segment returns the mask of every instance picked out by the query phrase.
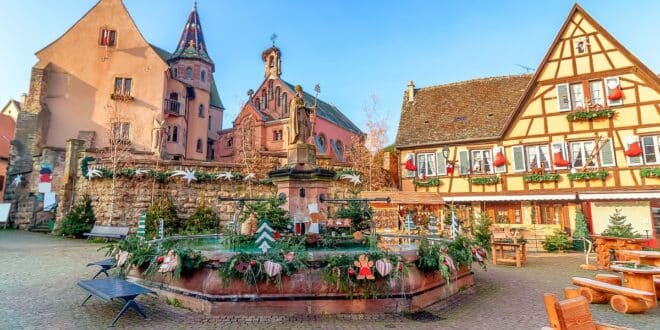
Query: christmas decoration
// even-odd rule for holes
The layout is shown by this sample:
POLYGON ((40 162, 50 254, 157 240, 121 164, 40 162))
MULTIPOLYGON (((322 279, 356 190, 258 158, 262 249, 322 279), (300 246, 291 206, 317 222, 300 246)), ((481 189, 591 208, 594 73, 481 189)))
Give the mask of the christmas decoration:
POLYGON ((406 219, 404 223, 404 229, 408 232, 412 231, 412 230, 416 229, 415 223, 414 223, 412 214, 407 214, 406 217, 406 219))
POLYGON ((554 153, 553 156, 554 157, 553 162, 555 166, 562 167, 566 167, 569 165, 569 161, 564 159, 562 151, 559 149, 554 149, 553 152, 554 153))
POLYGON ((376 269, 381 276, 382 277, 384 277, 391 273, 393 269, 393 265, 388 260, 384 259, 380 259, 375 262, 376 269))
POLYGON ((347 180, 351 182, 354 186, 362 183, 361 179, 359 174, 355 173, 353 174, 342 174, 340 178, 343 180, 347 180))
POLYGON ((285 260, 288 262, 290 262, 294 260, 295 256, 295 252, 288 252, 288 253, 284 255, 285 260))
POLYGON ((375 278, 371 270, 371 266, 372 268, 374 264, 372 261, 369 261, 367 256, 363 254, 358 257, 358 260, 354 261, 354 265, 359 268, 359 270, 357 278, 359 280, 363 279, 374 280, 375 278))
POLYGON ((245 181, 250 181, 256 179, 256 175, 254 173, 250 173, 246 175, 243 179, 245 181))
POLYGON ((446 168, 447 172, 448 175, 452 175, 454 172, 454 163, 452 162, 447 162, 446 168))
POLYGON ((436 217, 432 214, 429 217, 428 230, 431 235, 437 234, 438 230, 438 222, 436 217))
POLYGON ((496 148, 497 152, 495 153, 495 157, 493 162, 493 166, 498 167, 499 167, 505 164, 506 162, 503 152, 503 148, 496 148))
POLYGON ((353 233, 353 238, 358 241, 360 241, 364 239, 363 234, 361 231, 355 231, 357 232, 353 233))
POLYGON ((352 267, 348 269, 347 274, 352 277, 353 276, 355 275, 355 271, 352 267))
POLYGON ((158 264, 162 264, 164 261, 165 257, 164 256, 161 256, 157 257, 156 261, 158 264))
POLYGON ((545 182, 554 182, 559 181, 560 175, 558 174, 533 174, 529 175, 524 175, 523 177, 523 181, 526 182, 532 182, 536 183, 545 182))
POLYGON ((258 222, 254 213, 251 213, 248 217, 241 225, 241 234, 244 235, 254 235, 257 229, 257 226, 258 222))
POLYGON ((243 274, 241 273, 245 273, 250 268, 249 264, 241 261, 238 261, 235 265, 234 267, 237 272, 243 274))
POLYGON ((582 172, 570 173, 567 175, 569 180, 574 181, 585 181, 598 179, 603 180, 605 180, 609 172, 605 171, 593 171, 591 172, 582 172))
POLYGON ((263 264, 264 269, 266 273, 269 277, 273 277, 278 275, 281 273, 282 269, 282 265, 281 264, 268 260, 270 261, 265 261, 263 264))
POLYGON ((216 175, 216 178, 219 179, 223 179, 228 181, 233 179, 234 177, 233 173, 229 171, 227 171, 216 175))
POLYGON ((417 180, 413 180, 413 184, 416 186, 421 187, 426 187, 439 186, 441 183, 440 179, 436 178, 434 178, 430 179, 421 181, 417 180))
POLYGON ((193 181, 197 181, 197 179, 195 175, 195 171, 193 170, 185 169, 187 170, 179 170, 172 172, 174 173, 169 176, 171 177, 182 176, 183 179, 189 184, 193 181))
POLYGON ((275 240, 273 236, 273 232, 274 232, 268 219, 263 218, 260 223, 259 227, 256 232, 257 236, 256 243, 258 248, 259 248, 265 253, 271 248, 273 243, 275 240))
POLYGON ((576 210, 575 223, 575 229, 573 233, 573 244, 575 249, 579 251, 584 249, 584 245, 585 241, 583 239, 590 240, 590 236, 586 219, 583 213, 579 209, 576 210))
POLYGON ((121 267, 125 264, 128 259, 129 255, 129 252, 127 251, 119 251, 115 256, 116 263, 117 267, 121 267))
POLYGON ((96 177, 100 178, 104 175, 103 174, 99 169, 89 169, 87 173, 87 177, 90 181, 91 180, 96 177))
POLYGON ((656 167, 658 168, 651 168, 641 169, 640 172, 640 176, 644 178, 660 178, 660 168, 656 167))
POLYGON ((160 265, 158 271, 160 273, 165 273, 172 272, 177 268, 178 264, 178 259, 176 255, 173 250, 169 250, 163 261, 160 265))
POLYGON ((140 169, 136 169, 135 171, 135 175, 138 176, 142 176, 150 173, 152 171, 150 170, 140 169))
POLYGON ((616 113, 616 111, 609 109, 588 109, 586 110, 575 111, 567 115, 566 119, 570 122, 577 121, 582 121, 595 119, 602 118, 612 118, 616 113))
POLYGON ((628 157, 636 157, 641 155, 642 153, 642 149, 641 149, 639 140, 635 139, 628 144, 628 148, 624 151, 624 154, 628 157))
POLYGON ((608 99, 611 101, 615 101, 619 100, 623 98, 623 93, 621 88, 620 85, 616 85, 618 86, 614 87, 608 96, 608 99))
POLYGON ((627 238, 635 238, 639 236, 633 228, 631 224, 626 222, 626 216, 621 214, 621 209, 615 209, 615 213, 609 216, 609 224, 607 228, 602 232, 602 236, 620 237, 627 238))
POLYGON ((417 168, 414 163, 413 159, 414 155, 409 155, 405 163, 405 169, 409 171, 417 171, 417 168))
POLYGON ((480 177, 476 177, 470 178, 468 180, 470 184, 481 185, 487 185, 496 184, 500 183, 500 177, 496 175, 493 176, 480 177))

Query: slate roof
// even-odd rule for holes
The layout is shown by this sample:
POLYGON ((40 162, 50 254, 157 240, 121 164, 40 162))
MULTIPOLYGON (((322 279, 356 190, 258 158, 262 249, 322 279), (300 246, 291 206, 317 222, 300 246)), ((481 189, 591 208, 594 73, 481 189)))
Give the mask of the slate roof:
POLYGON ((531 74, 518 75, 477 79, 417 89, 416 88, 413 102, 408 102, 407 91, 404 95, 398 131, 395 144, 398 148, 407 147, 439 144, 451 142, 465 142, 469 141, 499 138, 515 108, 531 79, 531 74))
POLYGON ((175 50, 171 59, 169 60, 175 60, 180 58, 201 60, 213 65, 213 62, 206 52, 206 47, 201 24, 197 10, 196 3, 191 12, 185 25, 176 50, 175 50))
MULTIPOLYGON (((337 108, 333 105, 327 103, 317 98, 317 113, 320 117, 325 119, 347 130, 351 131, 355 133, 362 134, 363 132, 349 119, 337 108)), ((308 93, 303 90, 303 98, 306 104, 313 105, 315 101, 314 96, 308 93)), ((294 85, 282 80, 286 84, 292 89, 290 90, 295 90, 294 85)))

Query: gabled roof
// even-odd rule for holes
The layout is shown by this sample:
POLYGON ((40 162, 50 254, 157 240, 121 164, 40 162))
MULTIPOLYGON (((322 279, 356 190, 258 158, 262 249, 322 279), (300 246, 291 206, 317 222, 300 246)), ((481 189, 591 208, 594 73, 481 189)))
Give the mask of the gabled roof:
POLYGON ((3 111, 7 109, 10 105, 14 105, 15 108, 19 111, 23 110, 22 109, 22 105, 20 102, 13 99, 10 99, 6 105, 0 111, 3 111))
POLYGON ((398 148, 407 147, 493 139, 498 137, 515 107, 530 81, 531 74, 518 75, 477 79, 423 88, 415 90, 413 102, 408 102, 408 95, 404 97, 398 131, 395 144, 398 148))
POLYGON ((186 59, 194 59, 203 61, 213 65, 213 62, 206 52, 206 44, 204 38, 201 24, 197 10, 196 2, 193 8, 184 27, 184 29, 180 38, 179 43, 170 60, 171 61, 183 58, 186 59))
MULTIPOLYGON (((319 99, 316 99, 317 109, 317 113, 320 117, 329 121, 345 129, 355 133, 362 134, 362 131, 349 119, 337 108, 333 105, 327 103, 319 99)), ((315 102, 315 97, 308 93, 303 90, 303 98, 306 104, 313 105, 315 102)), ((292 93, 294 92, 294 85, 283 80, 281 81, 290 88, 292 93)))

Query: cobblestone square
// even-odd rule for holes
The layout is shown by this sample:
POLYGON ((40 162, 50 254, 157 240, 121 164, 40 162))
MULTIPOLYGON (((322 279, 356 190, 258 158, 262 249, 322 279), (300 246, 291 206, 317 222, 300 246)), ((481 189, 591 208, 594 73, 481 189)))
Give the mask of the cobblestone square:
MULTIPOLYGON (((138 299, 151 320, 144 320, 130 310, 117 324, 117 328, 138 329, 221 329, 247 328, 252 329, 346 329, 389 329, 539 329, 547 323, 542 298, 544 291, 561 295, 564 287, 570 286, 570 277, 575 276, 593 277, 596 272, 582 270, 578 267, 583 261, 582 254, 531 254, 527 265, 521 269, 509 266, 489 266, 487 272, 475 267, 476 286, 446 302, 429 307, 425 312, 412 315, 400 314, 318 316, 301 316, 297 315, 264 317, 244 316, 211 317, 168 305, 157 298, 143 297, 138 299)), ((90 278, 96 271, 94 267, 85 268, 86 263, 103 258, 103 252, 97 250, 104 245, 26 232, 0 230, 0 329, 95 329, 107 327, 121 307, 92 298, 85 306, 79 306, 86 296, 76 285, 77 280, 90 278)), ((598 321, 640 329, 660 329, 660 309, 656 308, 642 315, 627 315, 616 313, 607 305, 590 305, 594 318, 598 321)))

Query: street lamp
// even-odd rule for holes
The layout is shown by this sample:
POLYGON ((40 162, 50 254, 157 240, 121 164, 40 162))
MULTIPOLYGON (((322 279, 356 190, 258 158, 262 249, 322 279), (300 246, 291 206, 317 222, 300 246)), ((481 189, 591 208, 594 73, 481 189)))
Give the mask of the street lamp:
POLYGON ((445 145, 442 149, 442 153, 445 159, 448 159, 450 150, 449 146, 445 145))

